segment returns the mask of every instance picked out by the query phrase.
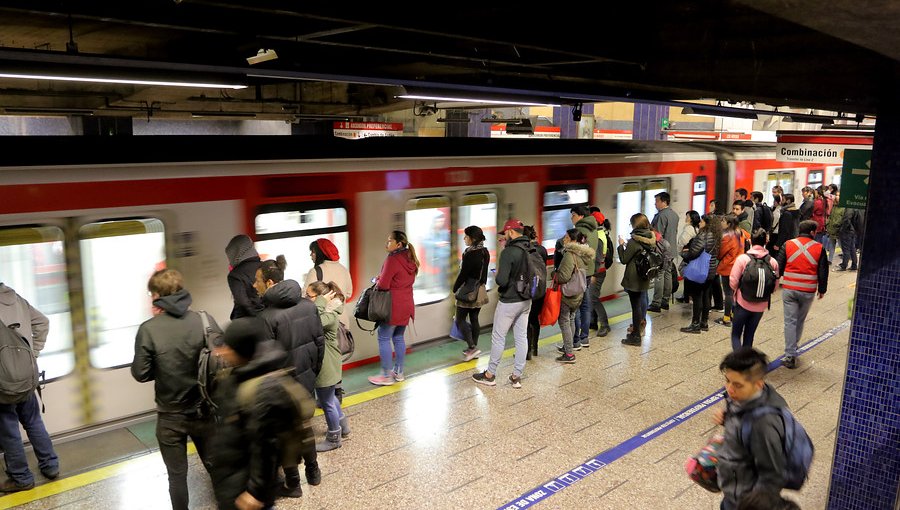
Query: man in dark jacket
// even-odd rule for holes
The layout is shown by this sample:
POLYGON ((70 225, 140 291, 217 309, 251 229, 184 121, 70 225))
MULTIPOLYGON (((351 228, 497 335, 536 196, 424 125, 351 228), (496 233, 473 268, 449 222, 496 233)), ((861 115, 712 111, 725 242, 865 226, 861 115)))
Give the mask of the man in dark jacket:
MULTIPOLYGON (((678 234, 679 215, 671 209, 670 204, 671 199, 668 192, 662 192, 655 195, 655 205, 658 211, 651 221, 651 227, 659 233, 666 242, 668 247, 666 254, 668 259, 674 260, 678 234)), ((668 310, 671 297, 673 284, 671 270, 660 270, 655 283, 653 300, 647 311, 658 312, 668 310)))
POLYGON ((284 369, 286 355, 276 342, 265 341, 266 327, 260 318, 239 318, 232 322, 223 336, 224 344, 216 349, 216 355, 221 356, 233 367, 220 386, 217 396, 222 403, 220 410, 222 422, 213 441, 213 464, 211 472, 214 490, 219 509, 259 509, 272 506, 279 493, 278 466, 285 464, 284 454, 298 447, 303 451, 314 450, 315 437, 307 419, 314 410, 308 395, 302 395, 303 389, 291 380, 284 369), (300 415, 294 400, 298 400, 305 406, 300 415), (297 430, 297 417, 304 418, 302 430, 297 430), (289 379, 293 387, 280 380, 282 376, 289 379))
POLYGON ((759 228, 762 228, 768 232, 771 232, 773 227, 773 215, 772 211, 764 201, 764 194, 758 191, 755 191, 751 194, 755 209, 752 232, 759 228))
POLYGON ((229 262, 229 273, 227 279, 234 301, 233 309, 230 315, 231 320, 241 317, 256 316, 263 308, 259 295, 254 288, 256 272, 260 264, 260 258, 249 236, 241 234, 233 237, 225 248, 225 252, 229 262))
POLYGON ((842 261, 835 271, 844 271, 848 269, 848 261, 850 265, 849 270, 853 271, 857 270, 858 263, 856 251, 858 246, 858 242, 861 238, 864 224, 863 213, 859 209, 847 208, 844 211, 839 230, 839 236, 842 252, 842 261))
POLYGON ((771 253, 777 254, 786 242, 797 237, 798 234, 800 213, 794 201, 794 195, 785 193, 782 197, 782 203, 778 229, 777 237, 772 246, 771 253))
POLYGON ((528 348, 527 332, 528 318, 532 304, 531 299, 523 297, 517 289, 517 277, 523 274, 527 264, 527 257, 530 250, 534 250, 528 237, 524 236, 524 224, 516 219, 510 219, 505 223, 501 232, 507 241, 505 249, 500 253, 495 279, 498 286, 499 300, 496 308, 493 322, 492 343, 489 365, 485 371, 473 374, 473 379, 476 383, 492 386, 496 386, 496 372, 505 347, 505 339, 510 327, 514 330, 515 345, 514 366, 513 372, 508 379, 514 388, 521 388, 521 378, 525 365, 528 348))
MULTIPOLYGON (((260 293, 265 307, 259 314, 266 324, 266 338, 275 340, 281 349, 287 352, 286 366, 295 369, 294 377, 310 394, 314 394, 316 378, 321 369, 325 351, 325 341, 324 332, 316 305, 304 297, 305 293, 296 281, 284 278, 284 268, 279 266, 276 261, 268 260, 261 263, 257 273, 255 286, 260 293)), ((299 497, 300 484, 299 471, 296 466, 284 466, 286 482, 284 495, 291 497, 299 497)), ((307 479, 311 485, 318 485, 321 477, 315 449, 304 453, 307 479)))
MULTIPOLYGON (((584 347, 589 347, 589 332, 592 308, 590 297, 590 278, 595 272, 595 261, 591 260, 586 269, 586 281, 585 286, 586 290, 576 315, 574 341, 575 348, 584 347)), ((586 237, 587 245, 596 252, 599 240, 597 234, 598 224, 595 217, 591 214, 588 206, 581 205, 573 207, 570 211, 573 226, 586 237)))
MULTIPOLYGON (((164 269, 153 274, 147 285, 153 301, 153 317, 140 326, 136 335, 134 359, 131 368, 132 375, 139 382, 154 381, 157 410, 158 414, 156 432, 161 454, 168 473, 169 491, 173 510, 187 510, 189 501, 187 481, 188 465, 186 451, 186 441, 189 436, 194 443, 199 456, 209 471, 207 442, 213 427, 211 411, 203 407, 198 381, 198 360, 202 349, 206 344, 202 320, 199 314, 189 310, 192 300, 191 295, 183 287, 183 276, 175 269, 164 269)), ((210 328, 221 332, 210 315, 210 328)))
POLYGON ((717 480, 724 497, 722 508, 726 510, 735 510, 740 502, 754 490, 763 490, 778 493, 785 485, 786 462, 783 443, 784 425, 781 416, 775 413, 762 414, 753 423, 749 450, 741 440, 742 421, 746 414, 759 407, 768 406, 776 408, 788 407, 786 403, 776 390, 765 382, 768 360, 764 354, 754 349, 749 348, 729 353, 719 365, 725 378, 726 396, 726 407, 717 409, 713 417, 713 422, 724 426, 724 442, 718 451, 717 480))
POLYGON ((799 221, 803 221, 812 219, 814 204, 815 192, 812 187, 804 186, 801 191, 803 200, 799 207, 799 221))

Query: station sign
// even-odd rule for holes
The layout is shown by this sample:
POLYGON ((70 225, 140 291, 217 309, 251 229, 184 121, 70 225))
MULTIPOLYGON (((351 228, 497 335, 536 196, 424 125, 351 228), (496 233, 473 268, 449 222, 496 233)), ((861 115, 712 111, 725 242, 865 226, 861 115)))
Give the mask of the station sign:
POLYGON ((845 151, 849 149, 871 149, 873 141, 873 134, 868 132, 856 133, 841 132, 833 133, 818 131, 811 132, 778 132, 776 147, 776 161, 791 162, 820 163, 824 164, 839 165, 843 164, 845 151))
POLYGON ((847 149, 844 154, 843 164, 841 174, 840 200, 839 205, 846 208, 866 209, 867 203, 872 150, 847 149))
POLYGON ((490 134, 491 138, 527 138, 550 139, 559 139, 561 136, 561 131, 559 127, 547 126, 534 126, 534 134, 511 134, 506 132, 506 124, 501 123, 491 125, 491 130, 490 134))
POLYGON ((333 125, 333 132, 335 137, 351 139, 360 139, 370 137, 397 136, 403 136, 403 123, 367 122, 354 122, 336 121, 333 125))

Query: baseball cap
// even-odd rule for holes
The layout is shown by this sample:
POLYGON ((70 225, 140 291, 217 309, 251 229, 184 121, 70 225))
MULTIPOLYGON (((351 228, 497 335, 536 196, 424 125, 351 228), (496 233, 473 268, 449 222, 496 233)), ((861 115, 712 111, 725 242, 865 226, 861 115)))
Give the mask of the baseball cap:
POLYGON ((516 219, 508 219, 504 224, 500 234, 505 234, 506 230, 513 229, 518 229, 520 230, 524 228, 524 224, 520 220, 516 219))

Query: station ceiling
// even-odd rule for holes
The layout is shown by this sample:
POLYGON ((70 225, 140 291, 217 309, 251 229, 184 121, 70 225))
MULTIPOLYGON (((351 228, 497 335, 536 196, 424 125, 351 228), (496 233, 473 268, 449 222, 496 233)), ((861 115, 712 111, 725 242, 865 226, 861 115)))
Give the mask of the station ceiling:
POLYGON ((395 97, 404 94, 502 99, 568 105, 606 100, 689 101, 704 98, 872 114, 896 96, 900 62, 900 2, 889 0, 715 0, 575 3, 465 2, 405 5, 391 2, 332 2, 196 0, 60 1, 16 0, 0 3, 0 111, 8 114, 55 113, 166 117, 188 117, 199 113, 283 119, 370 116, 414 107, 414 101, 395 97), (94 77, 248 85, 242 89, 192 88, 156 85, 54 81, 43 76, 94 77), (274 50, 278 58, 251 65, 246 59, 262 49, 274 50), (24 80, 10 75, 42 76, 24 80))

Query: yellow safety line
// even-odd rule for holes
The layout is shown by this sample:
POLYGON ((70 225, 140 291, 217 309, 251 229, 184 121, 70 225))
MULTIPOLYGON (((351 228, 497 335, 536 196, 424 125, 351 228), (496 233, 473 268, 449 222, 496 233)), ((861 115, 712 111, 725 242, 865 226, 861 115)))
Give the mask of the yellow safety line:
MULTIPOLYGON (((0 510, 28 503, 82 487, 127 473, 132 470, 149 466, 153 462, 161 461, 161 457, 146 454, 135 457, 83 473, 40 485, 31 490, 14 493, 0 498, 0 510)), ((373 389, 345 397, 342 404, 343 408, 361 404, 385 396, 399 392, 415 383, 418 377, 413 377, 406 381, 389 386, 380 386, 373 389)), ((488 357, 485 355, 467 362, 463 362, 428 373, 448 376, 476 368, 479 361, 488 357)), ((557 334, 539 341, 539 346, 543 346, 559 341, 562 334, 557 334)), ((632 314, 628 313, 610 318, 610 326, 629 319, 632 314)), ((503 351, 502 359, 514 357, 515 347, 503 351)), ((196 447, 189 441, 187 451, 189 455, 196 453, 196 447)), ((317 409, 316 416, 323 414, 321 409, 317 409)))

